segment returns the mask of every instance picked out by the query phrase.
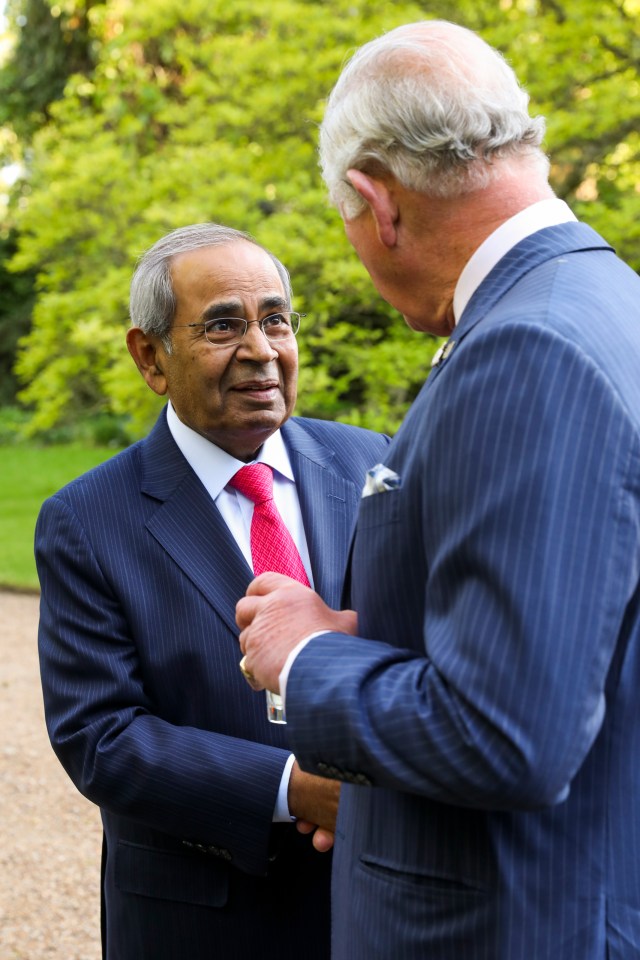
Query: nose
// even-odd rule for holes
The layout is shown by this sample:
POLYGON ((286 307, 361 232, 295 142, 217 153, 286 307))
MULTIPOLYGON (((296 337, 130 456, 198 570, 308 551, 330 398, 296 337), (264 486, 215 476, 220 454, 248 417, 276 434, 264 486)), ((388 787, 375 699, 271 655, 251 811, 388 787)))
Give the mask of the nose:
POLYGON ((278 353, 274 346, 267 338, 263 332, 258 321, 249 321, 246 332, 244 336, 237 347, 236 356, 238 360, 250 360, 257 363, 266 363, 278 358, 278 353))

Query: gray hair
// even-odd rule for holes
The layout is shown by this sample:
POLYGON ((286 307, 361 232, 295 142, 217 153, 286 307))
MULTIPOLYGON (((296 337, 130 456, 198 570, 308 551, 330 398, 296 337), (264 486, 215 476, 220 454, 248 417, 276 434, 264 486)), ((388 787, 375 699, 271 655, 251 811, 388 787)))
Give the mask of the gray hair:
POLYGON ((289 274, 283 264, 268 250, 247 233, 215 223, 202 223, 179 228, 164 236, 142 255, 133 274, 130 291, 130 314, 132 326, 140 327, 145 333, 160 337, 167 352, 171 351, 170 330, 177 306, 171 275, 171 262, 177 255, 197 249, 243 241, 251 243, 263 250, 274 263, 282 283, 288 304, 292 302, 292 292, 289 274))
POLYGON ((372 173, 388 170, 407 188, 446 199, 487 185, 505 167, 492 161, 525 156, 547 176, 549 162, 540 148, 546 124, 542 117, 530 118, 528 111, 529 97, 501 54, 468 29, 436 19, 400 27, 362 46, 347 64, 331 93, 320 132, 320 162, 330 198, 347 217, 358 216, 365 204, 346 178, 350 168, 372 173))

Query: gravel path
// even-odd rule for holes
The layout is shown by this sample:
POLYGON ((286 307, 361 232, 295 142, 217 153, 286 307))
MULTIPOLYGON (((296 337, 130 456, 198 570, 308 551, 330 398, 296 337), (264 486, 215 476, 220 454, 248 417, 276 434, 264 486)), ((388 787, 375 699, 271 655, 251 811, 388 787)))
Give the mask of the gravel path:
POLYGON ((37 660, 36 637, 38 614, 38 597, 0 591, 0 960, 99 960, 101 954, 99 930, 99 871, 101 828, 98 810, 78 793, 53 754, 45 730, 37 660))

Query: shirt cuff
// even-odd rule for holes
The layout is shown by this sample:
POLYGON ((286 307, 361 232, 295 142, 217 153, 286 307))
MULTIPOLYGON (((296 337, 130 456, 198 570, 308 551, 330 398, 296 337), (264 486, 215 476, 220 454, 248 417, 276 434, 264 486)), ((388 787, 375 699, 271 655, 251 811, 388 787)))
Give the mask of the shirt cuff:
POLYGON ((292 766, 295 758, 292 753, 288 759, 284 768, 277 796, 273 817, 273 822, 290 822, 296 818, 291 816, 288 807, 288 789, 292 766))

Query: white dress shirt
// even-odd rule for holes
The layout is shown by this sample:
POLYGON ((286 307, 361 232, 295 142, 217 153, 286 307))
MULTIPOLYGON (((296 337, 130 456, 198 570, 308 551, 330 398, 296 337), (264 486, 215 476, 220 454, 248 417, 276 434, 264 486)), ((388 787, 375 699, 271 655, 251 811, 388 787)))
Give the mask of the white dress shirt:
MULTIPOLYGON (((217 507, 248 564, 253 569, 250 544, 250 529, 254 505, 249 499, 227 484, 237 471, 247 464, 238 460, 184 424, 169 402, 167 409, 167 423, 174 440, 187 461, 202 483, 217 507)), ((311 585, 313 581, 308 549, 295 482, 288 454, 281 433, 277 431, 265 441, 255 462, 264 462, 272 468, 274 480, 274 501, 297 547, 311 585)), ((291 821, 287 800, 288 787, 294 756, 290 755, 284 770, 272 820, 278 822, 291 821)))

